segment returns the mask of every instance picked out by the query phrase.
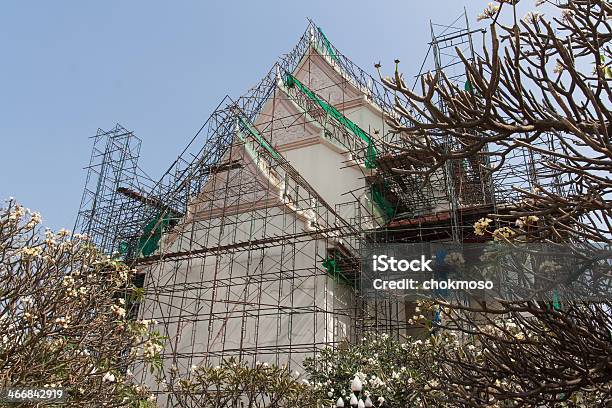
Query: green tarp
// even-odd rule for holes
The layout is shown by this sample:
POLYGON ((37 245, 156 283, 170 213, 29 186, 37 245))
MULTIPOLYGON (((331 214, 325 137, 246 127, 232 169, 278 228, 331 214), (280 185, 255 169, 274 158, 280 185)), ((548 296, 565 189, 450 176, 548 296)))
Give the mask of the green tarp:
POLYGON ((468 78, 468 80, 465 82, 464 89, 465 91, 470 93, 473 94, 474 94, 474 90, 472 85, 468 78))
POLYGON ((240 116, 239 119, 242 124, 264 149, 268 151, 275 159, 281 159, 279 155, 268 143, 259 133, 253 126, 240 116))
POLYGON ((381 189, 376 186, 371 186, 371 194, 373 202, 378 206, 385 216, 387 221, 388 220, 392 219, 395 214, 395 209, 384 196, 381 189))
MULTIPOLYGON (((151 220, 144 227, 142 234, 138 240, 137 248, 133 256, 138 257, 151 255, 158 249, 162 234, 170 223, 170 215, 160 212, 151 220)), ((119 253, 124 256, 130 256, 130 243, 124 241, 119 244, 119 253)))
POLYGON ((287 74, 285 85, 289 88, 295 87, 301 91, 323 109, 323 110, 356 136, 363 140, 367 145, 365 163, 366 168, 372 169, 377 167, 376 159, 377 153, 373 140, 369 137, 365 131, 341 113, 334 107, 321 99, 312 91, 291 74, 287 74))
POLYGON ((317 27, 319 33, 320 33, 322 40, 324 46, 327 52, 331 59, 337 62, 339 62, 339 60, 331 45, 330 41, 327 38, 320 27, 317 27))
POLYGON ((351 283, 349 279, 345 275, 340 272, 340 268, 338 267, 336 259, 330 257, 326 257, 323 262, 322 265, 330 276, 338 281, 342 281, 346 283, 351 283))
POLYGON ((138 245, 139 251, 144 256, 148 256, 157 250, 163 232, 168 226, 170 221, 168 215, 160 213, 146 225, 144 229, 138 245))

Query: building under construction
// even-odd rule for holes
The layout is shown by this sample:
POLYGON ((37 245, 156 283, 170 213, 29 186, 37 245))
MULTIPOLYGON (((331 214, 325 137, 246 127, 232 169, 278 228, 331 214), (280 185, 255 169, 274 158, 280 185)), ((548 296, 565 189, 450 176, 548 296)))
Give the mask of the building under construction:
MULTIPOLYGON (((89 234, 102 251, 122 258, 137 267, 139 283, 145 290, 145 299, 135 311, 142 318, 156 319, 168 340, 163 356, 167 376, 188 373, 191 366, 234 356, 244 360, 288 364, 299 371, 304 358, 344 340, 355 341, 371 330, 398 337, 409 332, 413 306, 383 292, 365 297, 360 287, 361 248, 371 242, 463 242, 475 239, 472 226, 478 218, 496 211, 512 200, 512 185, 527 187, 533 180, 533 157, 515 155, 494 178, 481 170, 490 164, 474 160, 448 164, 427 181, 396 171, 412 166, 401 151, 403 135, 391 133, 384 120, 393 114, 394 94, 337 50, 318 26, 311 22, 293 50, 279 59, 259 84, 237 99, 225 98, 162 177, 154 181, 138 168, 140 140, 121 126, 96 135, 76 230, 89 234)), ((437 69, 451 69, 445 60, 455 46, 472 48, 473 29, 463 26, 432 26, 431 52, 437 69)))

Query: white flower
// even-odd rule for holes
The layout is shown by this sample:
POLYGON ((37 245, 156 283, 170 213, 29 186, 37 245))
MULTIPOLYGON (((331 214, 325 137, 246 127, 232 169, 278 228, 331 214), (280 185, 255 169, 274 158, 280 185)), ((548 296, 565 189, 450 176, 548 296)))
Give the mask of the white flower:
POLYGON ((375 388, 383 387, 385 386, 385 382, 379 377, 374 377, 370 383, 371 383, 372 387, 377 387, 375 388))
POLYGON ((487 7, 482 13, 477 16, 477 21, 481 21, 481 20, 493 18, 497 13, 499 10, 500 6, 495 4, 496 3, 489 3, 487 7))
POLYGON ((143 355, 147 358, 151 358, 156 356, 163 348, 161 345, 155 343, 150 340, 147 340, 143 346, 143 355))
POLYGON ((562 63, 558 60, 557 60, 554 68, 553 71, 556 74, 561 74, 565 69, 562 63))
POLYGON ((508 227, 503 227, 496 229, 492 234, 495 241, 504 241, 508 240, 513 237, 516 233, 515 231, 508 227))
POLYGON ((125 316, 126 312, 126 310, 125 309, 121 307, 116 305, 112 305, 111 307, 111 311, 118 317, 121 318, 125 316))
POLYGON ((111 382, 111 383, 116 381, 116 380, 115 376, 112 373, 108 372, 103 376, 102 381, 105 382, 111 382))
POLYGON ((62 285, 68 287, 73 285, 75 281, 74 280, 71 276, 66 276, 63 278, 62 285))
POLYGON ((515 221, 515 225, 520 228, 521 228, 532 223, 539 221, 539 217, 538 217, 534 215, 524 217, 520 217, 515 221))
POLYGON ((118 273, 118 277, 117 282, 121 284, 125 283, 128 279, 128 271, 126 270, 119 270, 118 273))
POLYGON ((474 225, 475 234, 481 236, 485 235, 485 232, 489 225, 492 221, 490 218, 480 218, 474 225))
POLYGON ((39 213, 35 212, 31 214, 31 218, 30 219, 25 226, 25 228, 31 229, 32 228, 39 224, 41 221, 41 217, 39 213))
POLYGON ((17 205, 12 212, 9 213, 9 222, 16 223, 22 218, 25 213, 25 211, 23 207, 19 205, 17 205))
POLYGON ((24 258, 33 258, 39 255, 42 251, 40 247, 25 247, 21 249, 21 253, 24 258))
POLYGON ((540 18, 541 18, 542 14, 536 11, 530 11, 523 17, 523 21, 526 23, 531 24, 536 24, 540 18))
POLYGON ((30 305, 30 306, 34 303, 34 299, 32 296, 28 295, 29 296, 25 296, 21 297, 21 302, 26 305, 30 305))
POLYGON ((71 320, 72 319, 68 316, 66 317, 60 317, 55 319, 55 323, 56 323, 63 327, 63 328, 67 328, 71 320))

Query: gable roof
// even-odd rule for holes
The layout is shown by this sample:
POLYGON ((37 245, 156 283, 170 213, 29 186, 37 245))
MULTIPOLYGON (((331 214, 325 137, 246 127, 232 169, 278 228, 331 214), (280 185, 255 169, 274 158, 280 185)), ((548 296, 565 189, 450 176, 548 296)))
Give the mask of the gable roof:
MULTIPOLYGON (((257 139, 256 143, 269 145, 267 156, 312 197, 318 201, 322 208, 331 213, 339 227, 353 232, 354 227, 340 217, 289 163, 279 155, 263 135, 255 136, 251 130, 258 131, 254 125, 277 86, 279 79, 284 79, 298 70, 312 48, 326 61, 329 67, 348 82, 356 94, 361 93, 374 105, 379 109, 388 112, 392 109, 392 97, 387 89, 375 79, 356 65, 336 49, 323 32, 314 22, 309 21, 308 27, 292 51, 282 56, 258 84, 235 101, 228 97, 224 99, 181 154, 149 194, 167 203, 168 207, 187 213, 190 200, 200 193, 210 177, 210 173, 204 173, 202 169, 218 166, 222 159, 231 148, 236 130, 252 139, 257 139), (203 130, 208 137, 202 148, 197 149, 203 130)), ((156 217, 162 219, 157 209, 153 210, 142 206, 142 222, 143 226, 156 217)), ((324 228, 332 228, 330 224, 324 228)))

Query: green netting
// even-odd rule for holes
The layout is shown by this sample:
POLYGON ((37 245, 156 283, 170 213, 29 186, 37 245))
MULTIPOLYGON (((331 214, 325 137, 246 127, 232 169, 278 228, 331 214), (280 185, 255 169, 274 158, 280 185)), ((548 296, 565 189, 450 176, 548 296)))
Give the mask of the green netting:
POLYGON ((335 274, 337 271, 337 267, 336 260, 328 257, 323 261, 322 265, 327 271, 329 273, 335 274))
POLYGON ((128 242, 124 241, 122 241, 119 246, 119 253, 124 256, 128 254, 129 248, 130 247, 128 242))
POLYGON ((560 310, 561 308, 561 306, 559 296, 556 289, 553 292, 553 306, 554 310, 560 310))
POLYGON ((376 159, 377 153, 373 140, 356 124, 346 117, 335 108, 321 99, 312 91, 291 74, 287 74, 285 85, 289 88, 296 87, 321 107, 324 111, 335 119, 355 135, 367 143, 367 147, 365 161, 365 167, 371 169, 377 167, 376 159))
POLYGON ((279 155, 267 142, 252 125, 240 116, 239 119, 240 121, 251 134, 258 142, 261 146, 267 150, 275 159, 281 159, 279 155))
POLYGON ((391 219, 395 214, 395 209, 384 196, 381 190, 376 186, 371 186, 371 194, 373 202, 378 206, 383 213, 387 220, 391 219))
POLYGON ((125 257, 132 256, 138 257, 143 256, 149 256, 157 250, 159 246, 159 242, 164 231, 170 223, 170 216, 166 214, 162 216, 161 212, 146 224, 141 235, 137 243, 125 241, 120 242, 118 250, 121 256, 125 257), (136 247, 136 251, 132 252, 135 245, 136 247))
POLYGON ((330 275, 335 279, 339 281, 343 281, 347 283, 350 283, 349 279, 345 275, 341 273, 337 263, 336 259, 330 257, 326 257, 323 262, 322 265, 325 269, 329 275, 330 275))
POLYGON ((142 256, 149 256, 158 249, 160 240, 163 232, 170 223, 169 215, 165 214, 162 212, 146 224, 138 243, 138 249, 137 254, 142 254, 142 256))
POLYGON ((470 93, 473 94, 474 92, 473 86, 469 80, 469 79, 465 82, 464 89, 465 91, 470 93))
POLYGON ((323 44, 326 48, 327 52, 331 59, 337 62, 339 62, 339 60, 331 45, 330 41, 327 38, 320 27, 317 27, 318 30, 321 36, 323 44))

